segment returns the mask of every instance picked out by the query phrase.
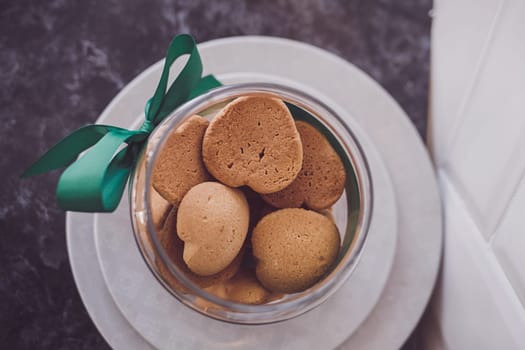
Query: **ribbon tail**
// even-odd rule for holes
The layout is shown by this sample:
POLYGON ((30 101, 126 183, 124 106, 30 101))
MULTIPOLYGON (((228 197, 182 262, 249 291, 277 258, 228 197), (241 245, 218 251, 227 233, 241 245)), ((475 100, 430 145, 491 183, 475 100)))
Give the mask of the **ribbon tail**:
POLYGON ((133 136, 135 132, 116 130, 107 133, 90 149, 81 157, 72 164, 62 173, 57 186, 57 198, 59 206, 65 210, 88 212, 112 212, 116 207, 120 200, 132 166, 134 161, 127 156, 127 151, 130 147, 119 150, 123 143, 133 136))
POLYGON ((112 130, 123 130, 123 129, 111 126, 103 125, 88 125, 78 129, 63 139, 50 149, 28 168, 24 172, 20 177, 25 178, 50 171, 59 168, 67 166, 73 162, 77 158, 79 154, 95 144, 108 132, 112 130))
POLYGON ((110 164, 106 172, 101 191, 101 203, 104 212, 113 212, 121 201, 127 183, 132 169, 135 163, 135 157, 130 157, 129 150, 129 146, 119 151, 110 164))

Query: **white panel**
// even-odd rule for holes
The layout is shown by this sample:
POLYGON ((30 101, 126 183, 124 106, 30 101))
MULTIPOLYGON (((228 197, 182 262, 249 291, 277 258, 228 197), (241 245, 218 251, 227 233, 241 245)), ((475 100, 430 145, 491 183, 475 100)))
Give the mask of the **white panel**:
POLYGON ((440 172, 443 198, 445 203, 445 235, 444 258, 441 278, 432 305, 434 313, 438 318, 444 341, 449 349, 507 350, 525 349, 525 338, 522 333, 525 328, 525 312, 488 244, 479 233, 477 228, 470 218, 462 200, 457 194, 444 173, 440 172))
POLYGON ((488 51, 470 100, 465 110, 465 119, 452 147, 446 168, 460 185, 464 196, 478 226, 487 239, 493 233, 499 219, 520 179, 525 167, 525 0, 510 0, 505 2, 488 51))
POLYGON ((502 221, 496 232, 496 235, 493 244, 495 252, 501 263, 509 279, 516 291, 523 305, 525 306, 525 176, 521 182, 520 186, 508 208, 502 221))
POLYGON ((433 119, 431 137, 433 141, 432 146, 436 159, 440 164, 446 147, 451 141, 462 115, 458 115, 462 103, 468 96, 475 79, 475 74, 481 63, 483 49, 486 45, 489 37, 489 33, 498 11, 501 0, 442 0, 435 2, 433 11, 432 42, 431 91, 432 89, 431 118, 433 119))

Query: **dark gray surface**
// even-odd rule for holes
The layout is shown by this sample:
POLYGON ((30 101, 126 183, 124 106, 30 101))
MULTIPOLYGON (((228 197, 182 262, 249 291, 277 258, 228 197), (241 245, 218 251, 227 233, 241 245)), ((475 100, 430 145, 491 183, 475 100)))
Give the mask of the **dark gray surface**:
MULTIPOLYGON (((376 79, 390 92, 406 111, 422 136, 426 125, 430 35, 430 0, 401 1, 397 0, 305 1, 134 1, 124 0, 102 1, 50 1, 2 0, 0 5, 0 144, 3 155, 0 159, 2 188, 0 197, 0 347, 7 349, 97 349, 108 347, 91 322, 81 302, 72 277, 66 251, 64 213, 56 207, 54 192, 58 172, 22 181, 17 177, 36 157, 74 129, 95 120, 104 107, 121 88, 141 71, 162 57, 171 38, 177 33, 190 32, 199 42, 221 37, 250 34, 280 36, 311 43, 335 53, 352 62, 376 79)), ((419 348, 417 333, 405 345, 406 349, 419 348)))

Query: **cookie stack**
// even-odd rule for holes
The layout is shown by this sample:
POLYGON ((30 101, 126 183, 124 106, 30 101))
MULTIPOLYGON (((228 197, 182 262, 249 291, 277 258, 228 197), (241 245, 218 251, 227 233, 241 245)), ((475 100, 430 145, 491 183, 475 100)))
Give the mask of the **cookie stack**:
MULTIPOLYGON (((246 96, 235 99, 218 112, 211 122, 197 115, 190 117, 168 136, 153 166, 152 179, 152 216, 160 241, 171 260, 195 283, 220 297, 240 303, 259 304, 271 301, 285 293, 301 292, 317 283, 328 271, 335 261, 340 249, 340 236, 334 221, 325 213, 343 194, 346 176, 342 161, 329 143, 317 129, 303 121, 295 121, 285 103, 279 99, 262 96, 246 96)), ((158 262, 159 271, 174 288, 183 288, 171 275, 162 263, 158 262)))

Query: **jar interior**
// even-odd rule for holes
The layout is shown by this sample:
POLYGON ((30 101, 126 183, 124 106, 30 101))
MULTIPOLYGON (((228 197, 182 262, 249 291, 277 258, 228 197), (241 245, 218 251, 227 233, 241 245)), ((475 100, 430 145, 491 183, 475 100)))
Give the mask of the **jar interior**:
POLYGON ((337 274, 344 262, 348 262, 349 257, 358 241, 357 236, 363 223, 362 196, 362 187, 356 166, 354 156, 342 140, 339 133, 324 116, 304 106, 298 101, 292 101, 283 96, 267 92, 253 92, 204 103, 190 114, 179 115, 176 121, 172 115, 152 133, 145 151, 140 158, 130 186, 131 200, 131 214, 137 242, 144 259, 154 275, 169 292, 184 303, 201 312, 216 318, 227 319, 232 316, 232 307, 249 312, 270 305, 285 305, 292 301, 304 303, 304 296, 321 292, 320 286, 337 274), (227 104, 238 96, 255 95, 261 94, 281 98, 288 106, 295 120, 305 121, 320 131, 342 160, 346 173, 345 191, 331 208, 331 213, 325 213, 332 216, 341 237, 341 247, 335 262, 323 278, 313 286, 302 292, 290 294, 275 293, 270 296, 263 305, 235 305, 239 303, 228 298, 220 284, 207 286, 197 279, 188 278, 188 269, 184 267, 180 248, 175 259, 173 252, 168 251, 174 247, 166 244, 165 239, 162 235, 163 223, 177 209, 171 207, 166 203, 159 204, 159 196, 151 185, 151 177, 147 170, 154 165, 159 151, 166 139, 166 135, 180 125, 192 115, 197 114, 211 121, 216 114, 227 104))

